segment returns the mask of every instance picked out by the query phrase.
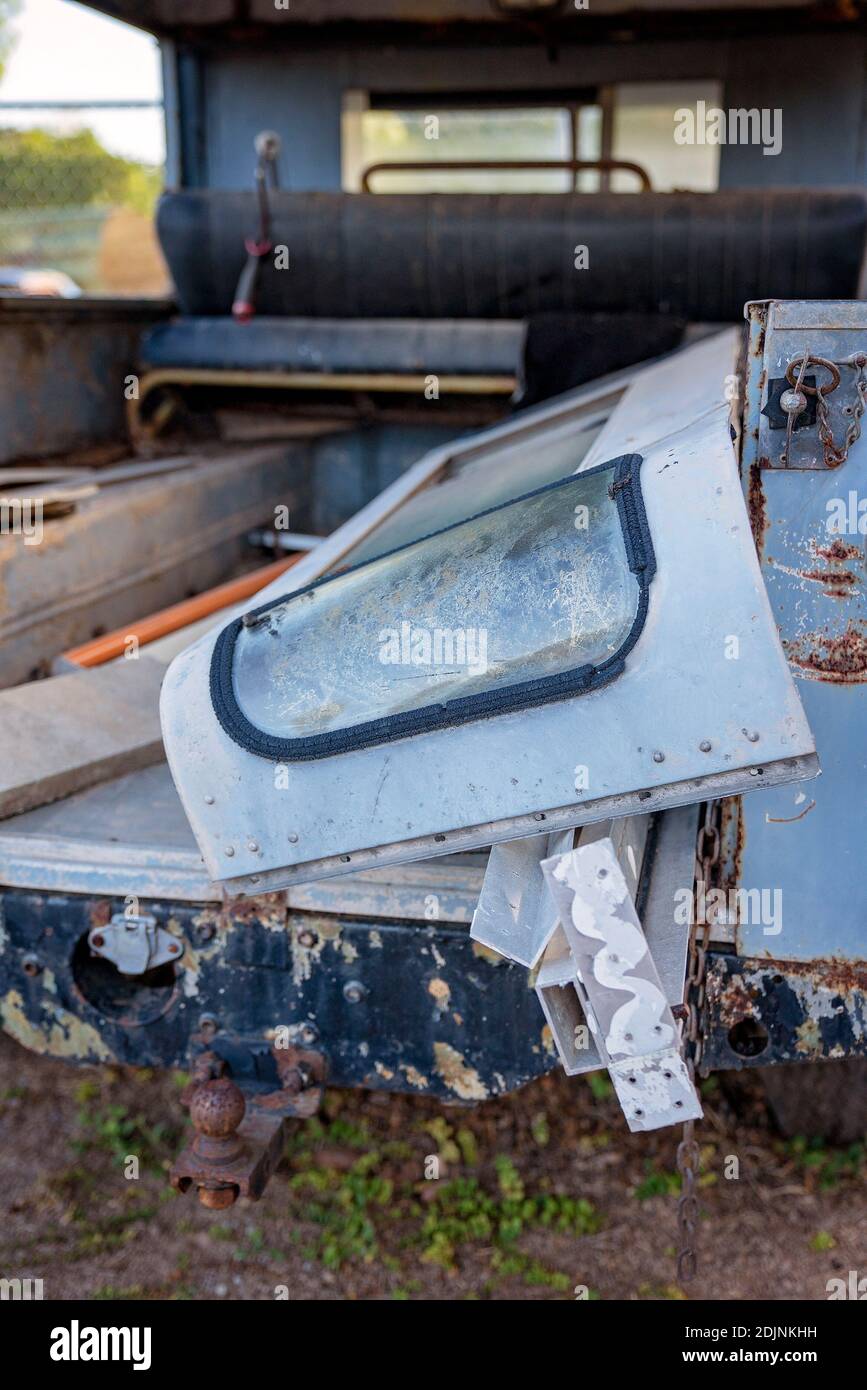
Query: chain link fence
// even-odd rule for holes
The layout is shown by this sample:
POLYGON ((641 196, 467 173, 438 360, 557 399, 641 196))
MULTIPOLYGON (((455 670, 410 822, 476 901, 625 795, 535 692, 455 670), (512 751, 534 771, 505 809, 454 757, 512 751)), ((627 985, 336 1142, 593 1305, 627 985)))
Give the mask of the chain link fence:
POLYGON ((157 102, 114 102, 83 104, 70 102, 47 105, 0 103, 0 292, 106 295, 161 295, 169 291, 169 280, 154 232, 154 208, 165 178, 162 164, 110 152, 115 148, 161 147, 162 106, 157 102))

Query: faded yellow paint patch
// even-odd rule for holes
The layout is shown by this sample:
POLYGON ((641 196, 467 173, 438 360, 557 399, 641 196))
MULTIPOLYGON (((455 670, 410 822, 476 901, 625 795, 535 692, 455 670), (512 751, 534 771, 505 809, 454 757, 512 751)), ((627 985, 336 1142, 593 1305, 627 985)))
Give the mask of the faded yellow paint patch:
POLYGON ((462 1055, 448 1043, 434 1042, 434 1051, 437 1073, 441 1076, 447 1087, 464 1100, 486 1100, 489 1094, 477 1072, 467 1063, 462 1055))
POLYGON ((21 1044, 37 1054, 81 1059, 94 1058, 107 1061, 111 1059, 111 1053, 95 1028, 67 1011, 55 1008, 50 1026, 45 1030, 35 1027, 26 1016, 22 997, 18 991, 13 989, 0 1002, 0 1019, 5 1030, 21 1044))
POLYGON ((198 978, 200 967, 200 953, 187 943, 185 943, 186 948, 179 964, 178 969, 179 978, 184 995, 188 998, 195 998, 198 993, 198 978))
POLYGON ((348 963, 354 962, 358 957, 358 951, 354 944, 349 940, 345 940, 341 942, 340 948, 343 959, 348 963))
POLYGON ((435 943, 431 942, 431 952, 438 968, 443 968, 446 963, 445 958, 439 951, 435 943))
POLYGON ((382 937, 380 931, 374 930, 369 933, 369 941, 372 949, 383 949, 383 944, 382 937))
POLYGON ((389 1080, 394 1078, 394 1072, 386 1067, 381 1062, 377 1061, 375 1064, 375 1071, 382 1077, 389 1080))
POLYGON ((455 1022, 458 1026, 463 1026, 464 1021, 462 1016, 458 1011, 454 1011, 452 1015, 455 1022))
POLYGON ((552 1056, 557 1056, 556 1046, 550 1026, 546 1022, 541 1031, 541 1040, 543 1048, 546 1054, 552 1056))
POLYGON ((56 979, 54 974, 51 970, 46 968, 42 971, 41 981, 42 987, 45 992, 56 995, 57 991, 56 979))
POLYGON ((449 1006, 451 994, 450 988, 447 982, 438 977, 434 977, 428 984, 428 991, 435 1000, 438 1006, 443 1010, 447 1009, 449 1006))
POLYGON ((492 965, 497 966, 503 963, 504 957, 490 948, 477 941, 472 941, 472 952, 478 958, 484 960, 492 965))
POLYGON ((428 1078, 419 1072, 414 1066, 401 1064, 401 1068, 410 1084, 420 1089, 425 1089, 429 1086, 429 1082, 428 1078))
POLYGON ((316 933, 314 944, 310 946, 306 946, 299 941, 297 933, 293 932, 291 939, 292 967, 293 982, 297 988, 311 978, 314 965, 318 965, 323 950, 326 944, 327 938, 320 933, 316 933))
POLYGON ((215 933, 211 940, 194 947, 187 938, 178 922, 171 918, 167 924, 168 930, 181 942, 182 954, 177 963, 178 977, 184 996, 188 998, 194 998, 198 995, 199 979, 202 963, 220 954, 224 948, 226 932, 226 922, 219 910, 206 910, 193 919, 195 927, 206 924, 215 926, 215 933))
POLYGON ((812 1054, 821 1050, 821 1036, 818 1021, 808 1016, 796 1030, 797 1046, 798 1051, 812 1054))

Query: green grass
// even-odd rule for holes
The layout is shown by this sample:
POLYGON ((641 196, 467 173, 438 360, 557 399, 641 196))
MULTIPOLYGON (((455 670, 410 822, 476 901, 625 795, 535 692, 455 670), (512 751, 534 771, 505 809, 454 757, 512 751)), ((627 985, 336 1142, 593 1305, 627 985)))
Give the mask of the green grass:
MULTIPOLYGON (((433 1141, 450 1177, 426 1182, 423 1178, 423 1156, 399 1141, 389 1141, 359 1153, 348 1172, 316 1164, 316 1148, 324 1141, 330 1151, 335 1139, 335 1124, 308 1126, 305 1140, 294 1145, 293 1164, 296 1170, 289 1181, 293 1227, 290 1239, 309 1258, 334 1271, 349 1263, 380 1263, 399 1278, 394 1296, 401 1299, 412 1286, 406 1275, 406 1262, 414 1259, 452 1272, 463 1253, 475 1252, 487 1258, 493 1279, 519 1277, 527 1284, 563 1291, 571 1287, 568 1276, 548 1269, 515 1247, 522 1234, 541 1228, 579 1237, 599 1230, 602 1218, 588 1200, 543 1191, 529 1192, 514 1160, 501 1153, 484 1176, 474 1171, 480 1163, 477 1140, 468 1128, 455 1129, 442 1115, 420 1124, 416 1132, 433 1141), (385 1176, 384 1168, 394 1149, 405 1150, 417 1160, 417 1178, 385 1176)), ((352 1147, 361 1134, 341 1130, 344 1146, 352 1147)), ((215 1239, 228 1238, 219 1227, 211 1232, 215 1239)))
POLYGON ((171 1124, 149 1121, 142 1113, 132 1114, 122 1105, 114 1102, 102 1103, 102 1090, 95 1082, 88 1080, 80 1083, 74 1092, 77 1104, 76 1125, 77 1133, 72 1146, 79 1155, 86 1156, 95 1152, 105 1153, 114 1164, 122 1165, 130 1155, 139 1160, 140 1169, 162 1172, 166 1165, 166 1154, 174 1151, 178 1137, 178 1129, 171 1124))
POLYGON ((783 1145, 783 1152, 794 1161, 799 1170, 805 1175, 812 1175, 820 1191, 827 1191, 837 1187, 842 1181, 867 1178, 867 1146, 859 1141, 843 1148, 828 1147, 822 1139, 798 1137, 783 1145))

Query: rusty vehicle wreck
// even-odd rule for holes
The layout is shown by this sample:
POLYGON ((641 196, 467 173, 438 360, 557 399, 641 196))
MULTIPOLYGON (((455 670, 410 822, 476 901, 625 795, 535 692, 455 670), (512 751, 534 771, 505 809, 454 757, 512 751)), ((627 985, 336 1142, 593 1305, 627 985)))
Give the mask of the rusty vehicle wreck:
POLYGON ((3 496, 45 498, 43 545, 0 537, 0 703, 10 765, 0 784, 0 1024, 17 1042, 48 1058, 183 1071, 191 1129, 169 1179, 214 1211, 263 1194, 293 1121, 315 1115, 327 1087, 418 1093, 463 1105, 507 1094, 549 1071, 607 1073, 632 1131, 686 1123, 682 1165, 692 1195, 701 1080, 712 1072, 798 1065, 804 1097, 835 1067, 862 1076, 867 1048, 867 888, 861 844, 867 747, 867 322, 862 90, 867 24, 863 6, 593 3, 589 16, 570 7, 435 3, 245 3, 95 0, 91 7, 155 33, 162 49, 171 136, 156 229, 174 287, 173 301, 0 298, 3 496), (713 186, 666 182, 628 123, 630 102, 672 115, 669 88, 700 69, 723 109, 779 108, 803 136, 781 146, 715 144, 713 186), (371 114, 488 113, 505 109, 563 112, 565 153, 373 158, 363 136, 371 114), (818 92, 842 134, 830 147, 811 130, 818 92))

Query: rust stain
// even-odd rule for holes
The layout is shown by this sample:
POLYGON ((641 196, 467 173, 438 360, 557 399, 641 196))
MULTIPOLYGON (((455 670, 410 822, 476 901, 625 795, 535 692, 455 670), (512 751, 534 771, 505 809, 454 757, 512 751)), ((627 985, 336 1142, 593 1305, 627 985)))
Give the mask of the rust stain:
POLYGON ((743 961, 743 970, 724 980, 708 976, 708 1002, 713 1013, 727 1030, 739 1022, 757 1017, 759 1002, 767 996, 769 983, 778 986, 788 983, 802 992, 809 1015, 800 1026, 800 1045, 812 1050, 813 1021, 838 1011, 838 1004, 850 1012, 855 1012, 858 1000, 867 992, 867 965, 838 958, 818 958, 809 962, 779 962, 772 959, 752 959, 743 961))
POLYGON ((798 574, 804 580, 821 584, 827 586, 825 590, 828 597, 850 597, 852 591, 851 587, 859 582, 859 577, 851 571, 847 570, 825 569, 815 569, 813 570, 799 570, 798 574))
MULTIPOLYGON (((810 981, 815 987, 825 989, 842 996, 867 992, 867 966, 862 963, 857 964, 841 958, 819 958, 806 962, 786 962, 779 967, 788 976, 793 976, 810 981)), ((773 968, 774 962, 763 961, 756 966, 766 973, 773 968)))
POLYGON ((824 559, 830 563, 840 563, 850 559, 861 560, 861 551, 858 546, 845 542, 840 539, 836 539, 826 546, 821 546, 813 542, 811 546, 812 553, 818 558, 824 559))
POLYGON ((745 844, 745 827, 742 812, 742 801, 740 797, 724 798, 720 805, 720 832, 722 851, 720 869, 720 886, 727 890, 740 884, 745 844))
POLYGON ((767 466, 767 459, 762 459, 750 466, 748 496, 747 500, 750 523, 755 544, 760 557, 763 552, 765 537, 770 525, 767 517, 766 502, 761 474, 762 466, 767 466))
POLYGON ((802 819, 814 808, 816 804, 815 800, 811 800, 798 814, 790 817, 773 817, 766 814, 766 823, 787 824, 794 823, 802 819))
POLYGON ((754 1017, 756 1000, 758 996, 758 986, 749 984, 745 975, 738 974, 731 977, 719 994, 720 1018, 728 1028, 742 1021, 754 1017))
POLYGON ((760 326, 756 338, 756 342, 753 351, 755 356, 759 359, 763 359, 765 350, 766 328, 766 324, 764 318, 760 320, 760 326))
POLYGON ((854 570, 846 568, 847 561, 855 560, 860 563, 863 557, 858 547, 837 538, 827 544, 820 545, 814 540, 810 542, 810 550, 814 560, 824 561, 825 565, 798 570, 797 574, 804 580, 822 585, 826 596, 843 599, 851 597, 860 580, 859 574, 854 570))
POLYGON ((217 910, 226 913, 238 923, 247 919, 259 922, 268 930, 281 931, 285 930, 287 925, 287 912, 285 895, 281 893, 263 894, 245 899, 233 900, 230 908, 217 910))
POLYGON ((818 632, 808 633, 793 639, 785 639, 783 644, 788 660, 808 678, 842 684, 867 681, 867 622, 863 619, 851 620, 843 633, 818 632))

